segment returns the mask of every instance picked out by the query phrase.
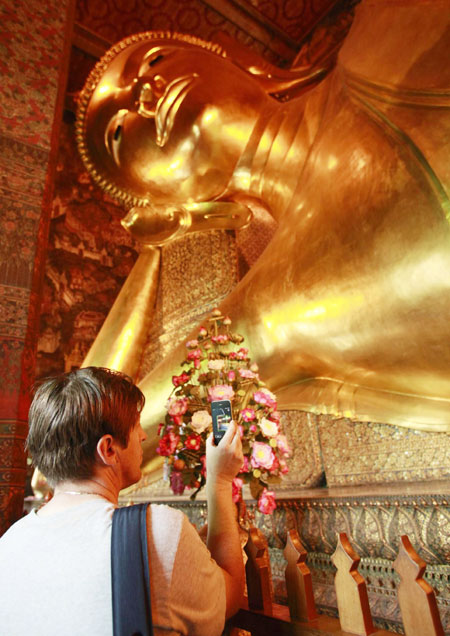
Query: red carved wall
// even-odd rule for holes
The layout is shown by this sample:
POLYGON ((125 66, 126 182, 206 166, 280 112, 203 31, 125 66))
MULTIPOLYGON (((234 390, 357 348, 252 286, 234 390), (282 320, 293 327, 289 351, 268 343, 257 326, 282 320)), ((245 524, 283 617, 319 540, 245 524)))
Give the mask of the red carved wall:
POLYGON ((72 20, 72 5, 70 0, 49 0, 44 3, 34 0, 3 0, 0 11, 0 69, 2 77, 0 111, 0 153, 1 175, 0 200, 1 209, 0 228, 0 534, 21 514, 25 481, 25 459, 23 444, 26 435, 29 388, 34 378, 40 290, 48 231, 48 222, 52 188, 52 171, 55 161, 58 138, 58 124, 62 110, 70 34, 67 27, 72 20))
POLYGON ((119 223, 125 212, 91 183, 78 155, 75 142, 73 121, 63 121, 55 180, 55 193, 50 224, 48 255, 45 265, 45 275, 42 298, 36 372, 38 378, 80 366, 87 352, 137 257, 132 240, 119 223))

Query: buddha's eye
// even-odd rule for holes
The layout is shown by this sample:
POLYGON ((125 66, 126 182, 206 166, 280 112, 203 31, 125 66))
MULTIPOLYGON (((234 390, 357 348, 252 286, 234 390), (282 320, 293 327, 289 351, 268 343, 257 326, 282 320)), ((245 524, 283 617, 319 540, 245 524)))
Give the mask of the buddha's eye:
POLYGON ((128 113, 128 109, 120 109, 112 118, 105 130, 105 145, 116 162, 119 164, 119 158, 118 154, 123 135, 124 119, 128 113))
POLYGON ((163 55, 159 55, 157 56, 149 62, 149 66, 152 67, 153 67, 157 64, 162 60, 164 59, 164 57, 163 55))

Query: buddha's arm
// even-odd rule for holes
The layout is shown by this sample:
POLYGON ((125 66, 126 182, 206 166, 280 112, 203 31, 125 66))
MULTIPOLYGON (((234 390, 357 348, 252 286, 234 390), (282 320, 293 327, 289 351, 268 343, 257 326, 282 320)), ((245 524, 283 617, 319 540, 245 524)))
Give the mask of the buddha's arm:
POLYGON ((139 368, 142 352, 148 333, 157 291, 159 278, 160 249, 155 247, 145 247, 138 258, 84 361, 82 366, 102 366, 121 371, 135 378, 139 368))

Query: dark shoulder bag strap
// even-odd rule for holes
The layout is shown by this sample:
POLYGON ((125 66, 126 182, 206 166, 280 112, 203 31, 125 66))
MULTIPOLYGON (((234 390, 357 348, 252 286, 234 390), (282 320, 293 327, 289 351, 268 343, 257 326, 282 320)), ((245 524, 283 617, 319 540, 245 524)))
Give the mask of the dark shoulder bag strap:
POLYGON ((113 612, 113 636, 153 636, 151 609, 149 569, 147 541, 147 508, 149 504, 140 504, 116 509, 113 515, 112 525, 111 548, 112 604, 113 612))

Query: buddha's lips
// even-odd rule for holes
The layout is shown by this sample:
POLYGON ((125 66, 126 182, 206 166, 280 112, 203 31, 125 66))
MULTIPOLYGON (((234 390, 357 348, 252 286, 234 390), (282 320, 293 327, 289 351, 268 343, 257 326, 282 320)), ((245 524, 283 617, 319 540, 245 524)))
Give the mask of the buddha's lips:
POLYGON ((158 101, 155 113, 155 123, 157 136, 156 141, 158 146, 163 147, 166 143, 173 127, 176 115, 184 99, 188 93, 198 75, 194 73, 189 75, 178 78, 168 85, 163 96, 158 101))

